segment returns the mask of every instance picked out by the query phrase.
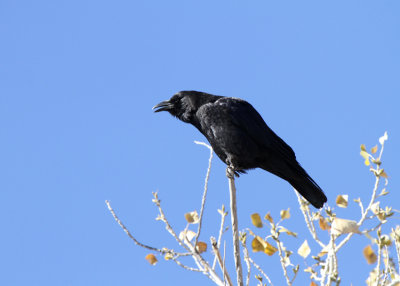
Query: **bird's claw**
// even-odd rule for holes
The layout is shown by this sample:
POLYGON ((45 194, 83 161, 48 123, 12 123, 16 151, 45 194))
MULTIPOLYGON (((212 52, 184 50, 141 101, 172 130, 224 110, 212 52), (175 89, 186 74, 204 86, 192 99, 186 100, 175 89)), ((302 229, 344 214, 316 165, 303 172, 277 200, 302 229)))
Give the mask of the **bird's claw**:
POLYGON ((234 167, 230 166, 228 166, 226 170, 226 176, 230 179, 234 179, 235 176, 239 177, 238 173, 234 170, 234 167))

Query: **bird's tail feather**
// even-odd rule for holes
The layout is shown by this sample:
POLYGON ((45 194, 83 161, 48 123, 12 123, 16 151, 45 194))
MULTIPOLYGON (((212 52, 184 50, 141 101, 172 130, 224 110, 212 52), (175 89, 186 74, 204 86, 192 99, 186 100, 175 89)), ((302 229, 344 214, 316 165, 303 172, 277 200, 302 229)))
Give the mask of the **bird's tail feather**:
POLYGON ((288 180, 288 181, 302 196, 316 208, 321 208, 327 200, 327 198, 322 190, 310 176, 303 169, 302 172, 297 176, 288 180))

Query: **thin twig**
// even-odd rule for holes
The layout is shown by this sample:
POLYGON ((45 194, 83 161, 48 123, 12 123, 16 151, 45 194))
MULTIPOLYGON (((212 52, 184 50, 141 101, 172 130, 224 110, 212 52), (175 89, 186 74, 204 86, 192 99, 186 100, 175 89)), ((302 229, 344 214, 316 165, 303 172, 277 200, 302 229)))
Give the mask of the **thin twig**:
POLYGON ((305 210, 308 208, 309 210, 309 208, 306 204, 306 202, 302 199, 300 195, 297 191, 298 190, 294 189, 296 196, 297 196, 300 207, 301 212, 302 211, 308 230, 309 228, 310 233, 315 241, 323 248, 325 247, 325 244, 320 241, 317 235, 314 224, 309 216, 309 211, 305 210))
POLYGON ((172 258, 173 261, 178 265, 187 270, 197 272, 203 272, 204 270, 199 269, 190 267, 185 265, 175 258, 172 258))
POLYGON ((397 257, 398 265, 398 272, 400 275, 400 242, 398 237, 396 237, 396 234, 395 229, 392 228, 392 232, 394 235, 394 240, 397 257))
POLYGON ((224 241, 224 245, 223 258, 223 270, 224 274, 226 270, 226 263, 225 265, 226 257, 226 241, 224 241))
POLYGON ((391 273, 391 268, 389 258, 389 254, 387 246, 385 244, 385 249, 384 256, 386 259, 385 264, 384 275, 382 283, 382 285, 386 285, 386 282, 388 278, 390 271, 391 273))
POLYGON ((270 284, 272 286, 273 286, 273 285, 270 279, 266 274, 261 268, 258 264, 257 265, 251 257, 249 257, 249 260, 252 265, 253 263, 253 265, 266 279, 270 284))
POLYGON ((328 276, 328 280, 326 285, 329 286, 331 285, 331 283, 336 275, 337 273, 337 260, 335 246, 335 240, 336 236, 331 232, 330 239, 329 257, 329 261, 327 257, 328 268, 327 266, 328 272, 327 270, 328 276))
POLYGON ((191 254, 189 253, 177 253, 171 250, 165 249, 161 249, 146 245, 138 241, 130 232, 118 217, 115 212, 111 206, 110 202, 106 199, 106 204, 108 208, 115 220, 128 236, 133 240, 135 244, 141 247, 145 248, 149 250, 158 252, 162 254, 170 253, 171 254, 176 257, 185 256, 187 256, 191 254))
MULTIPOLYGON (((379 241, 378 246, 378 255, 377 268, 376 266, 377 271, 376 282, 376 286, 377 286, 381 285, 379 284, 381 273, 380 274, 381 262, 382 251, 382 247, 379 241)), ((380 240, 381 238, 379 237, 378 239, 380 240)))
POLYGON ((217 243, 214 237, 211 237, 210 239, 213 251, 223 273, 224 277, 230 286, 233 286, 231 279, 224 266, 224 262, 221 257, 217 243))
POLYGON ((243 286, 243 278, 241 261, 240 254, 239 236, 238 225, 237 207, 236 198, 236 189, 235 185, 233 172, 233 168, 227 167, 227 172, 229 183, 230 197, 231 219, 232 224, 233 246, 235 265, 236 272, 237 276, 237 286, 243 286))
POLYGON ((166 217, 161 207, 160 201, 156 192, 152 192, 154 197, 153 201, 159 209, 159 215, 158 219, 164 222, 166 226, 167 231, 176 239, 179 244, 190 252, 192 257, 199 268, 202 272, 204 274, 208 277, 218 285, 223 286, 224 282, 221 279, 210 266, 206 260, 199 254, 197 252, 194 246, 190 243, 185 234, 183 241, 178 237, 166 218, 166 217))
MULTIPOLYGON (((377 197, 377 192, 380 180, 380 176, 378 175, 380 170, 380 164, 378 164, 374 173, 376 178, 375 184, 373 190, 369 205, 368 206, 363 212, 362 204, 360 204, 360 206, 362 210, 362 215, 358 223, 358 226, 361 226, 365 220, 369 211, 374 203, 377 197)), ((350 233, 339 243, 336 249, 337 251, 350 240, 354 233, 350 233)), ((383 155, 384 144, 381 144, 381 148, 380 153, 377 161, 381 161, 382 153, 383 155)))
POLYGON ((287 269, 286 270, 285 260, 283 256, 283 253, 281 243, 276 237, 275 239, 277 243, 279 256, 280 258, 280 262, 283 270, 284 276, 286 280, 288 286, 291 286, 292 284, 288 276, 287 269))
POLYGON ((208 262, 197 252, 195 248, 189 241, 186 235, 185 234, 183 241, 185 244, 190 250, 192 254, 192 257, 199 268, 204 270, 203 273, 204 274, 208 277, 216 284, 220 286, 225 286, 224 282, 216 273, 210 266, 208 262))
POLYGON ((204 191, 202 199, 200 214, 198 228, 195 238, 195 244, 196 246, 200 235, 202 225, 202 221, 205 204, 207 194, 209 177, 210 175, 211 167, 213 156, 213 151, 212 147, 205 143, 204 142, 194 141, 197 144, 202 145, 208 148, 210 151, 209 163, 207 171, 205 180, 204 191))
POLYGON ((187 250, 187 251, 192 252, 190 248, 179 238, 169 223, 161 207, 160 200, 159 201, 157 192, 153 192, 154 200, 153 198, 153 203, 155 203, 158 208, 160 214, 159 215, 158 219, 164 222, 167 230, 176 240, 179 244, 187 250))
MULTIPOLYGON (((367 215, 370 210, 372 206, 375 202, 377 196, 377 192, 380 180, 380 176, 376 175, 376 179, 375 183, 371 197, 368 207, 365 209, 358 223, 357 222, 358 226, 361 226, 366 219, 367 217, 367 215)), ((338 245, 336 248, 336 251, 341 250, 339 249, 348 242, 353 235, 355 233, 349 233, 338 245)), ((379 170, 379 166, 377 166, 377 170, 379 170)))
MULTIPOLYGON (((251 273, 251 268, 249 258, 249 254, 246 243, 245 242, 246 238, 242 239, 241 238, 241 243, 243 248, 244 260, 246 264, 247 268, 246 285, 247 286, 249 286, 251 273)), ((241 236, 243 235, 241 232, 241 236)))
MULTIPOLYGON (((223 235, 225 219, 227 215, 227 212, 225 212, 225 207, 226 206, 222 205, 221 210, 218 210, 221 216, 221 222, 219 232, 217 245, 219 249, 220 248, 222 235, 223 235)), ((215 269, 216 261, 216 257, 214 257, 214 259, 213 263, 212 268, 215 269)))

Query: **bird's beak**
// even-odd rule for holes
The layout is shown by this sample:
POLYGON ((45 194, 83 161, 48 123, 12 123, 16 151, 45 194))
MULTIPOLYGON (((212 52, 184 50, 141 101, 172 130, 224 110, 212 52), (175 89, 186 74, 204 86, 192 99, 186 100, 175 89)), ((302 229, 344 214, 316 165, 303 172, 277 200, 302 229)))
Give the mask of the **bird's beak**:
POLYGON ((155 112, 168 111, 172 109, 173 108, 173 104, 168 100, 164 101, 163 101, 156 105, 152 108, 154 111, 155 112))

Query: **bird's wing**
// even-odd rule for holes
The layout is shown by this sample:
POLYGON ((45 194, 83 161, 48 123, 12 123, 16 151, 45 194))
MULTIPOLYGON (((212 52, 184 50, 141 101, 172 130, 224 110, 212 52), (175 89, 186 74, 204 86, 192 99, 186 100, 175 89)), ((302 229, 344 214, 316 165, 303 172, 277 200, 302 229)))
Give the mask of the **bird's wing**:
POLYGON ((270 129, 261 116, 254 108, 251 104, 243 100, 234 98, 223 98, 216 101, 215 104, 219 104, 224 106, 226 111, 230 116, 230 119, 233 124, 244 131, 257 144, 274 152, 277 153, 286 158, 295 159, 295 154, 291 147, 287 144, 277 135, 270 129))

